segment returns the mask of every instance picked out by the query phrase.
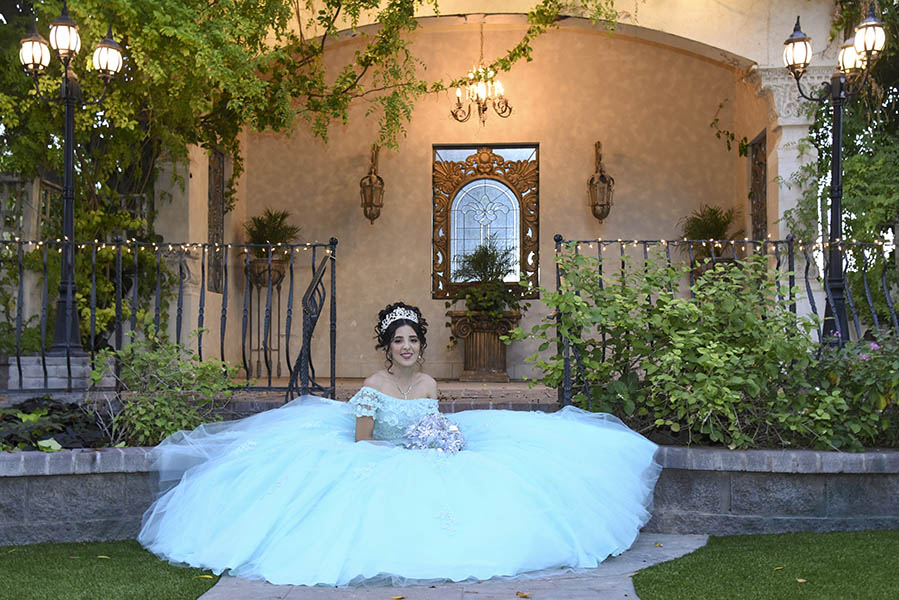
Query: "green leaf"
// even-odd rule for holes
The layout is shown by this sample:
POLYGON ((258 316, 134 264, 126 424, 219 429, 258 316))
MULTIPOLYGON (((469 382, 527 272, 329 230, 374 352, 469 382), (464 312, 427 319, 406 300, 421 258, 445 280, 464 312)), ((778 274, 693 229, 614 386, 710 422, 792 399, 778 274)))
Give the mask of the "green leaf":
POLYGON ((62 446, 53 438, 38 441, 36 444, 39 450, 50 453, 55 452, 62 450, 62 446))

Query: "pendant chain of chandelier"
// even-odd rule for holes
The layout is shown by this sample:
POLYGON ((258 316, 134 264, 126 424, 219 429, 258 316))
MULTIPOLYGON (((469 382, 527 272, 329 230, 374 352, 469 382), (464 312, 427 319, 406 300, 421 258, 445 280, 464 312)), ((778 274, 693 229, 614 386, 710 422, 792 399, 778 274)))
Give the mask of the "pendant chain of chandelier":
POLYGON ((466 122, 472 114, 472 106, 476 106, 479 119, 482 126, 486 124, 488 108, 492 107, 498 116, 505 118, 510 116, 513 109, 504 95, 504 89, 500 81, 495 78, 496 74, 494 70, 483 65, 484 32, 482 23, 480 27, 480 48, 479 61, 467 75, 467 86, 456 88, 456 102, 454 107, 451 111, 453 118, 459 122, 466 122))

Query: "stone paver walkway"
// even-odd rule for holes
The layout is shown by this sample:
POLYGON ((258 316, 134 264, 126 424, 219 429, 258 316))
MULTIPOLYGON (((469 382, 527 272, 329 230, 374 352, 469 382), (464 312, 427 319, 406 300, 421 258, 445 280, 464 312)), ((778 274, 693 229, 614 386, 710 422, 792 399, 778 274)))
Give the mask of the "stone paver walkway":
POLYGON ((520 578, 512 580, 493 580, 476 583, 453 583, 430 586, 352 588, 289 586, 278 586, 263 582, 224 576, 215 586, 202 596, 200 600, 387 600, 400 595, 407 600, 518 600, 517 592, 525 593, 530 600, 638 600, 630 577, 641 569, 685 555, 705 545, 708 536, 702 535, 646 534, 641 535, 630 549, 621 555, 606 560, 598 568, 536 578, 520 578))

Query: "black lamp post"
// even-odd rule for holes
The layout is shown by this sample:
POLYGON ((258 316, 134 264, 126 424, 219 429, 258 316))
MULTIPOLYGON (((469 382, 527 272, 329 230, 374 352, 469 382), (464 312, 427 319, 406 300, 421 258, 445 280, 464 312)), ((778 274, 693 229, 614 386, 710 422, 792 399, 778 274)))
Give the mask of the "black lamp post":
POLYGON ((864 88, 871 68, 880 55, 885 44, 885 31, 882 22, 876 18, 872 1, 868 17, 855 28, 855 36, 844 43, 839 53, 838 68, 831 77, 830 82, 823 82, 820 95, 810 96, 802 88, 800 81, 810 63, 812 54, 811 41, 800 29, 800 22, 798 16, 793 32, 785 42, 784 63, 795 79, 801 97, 820 104, 830 101, 832 105, 832 135, 830 204, 830 224, 828 246, 828 265, 826 279, 827 304, 825 313, 824 334, 831 338, 838 336, 840 346, 849 337, 849 330, 845 296, 845 280, 843 275, 842 220, 842 120, 844 104, 864 88))
MULTIPOLYGON (((50 354, 72 354, 83 353, 80 335, 79 320, 75 298, 74 255, 75 244, 74 221, 74 112, 77 103, 81 103, 81 89, 71 63, 82 46, 77 26, 68 14, 67 5, 64 0, 61 14, 50 26, 50 44, 64 65, 60 90, 60 98, 65 107, 64 147, 63 218, 63 233, 61 253, 61 273, 54 337, 50 354)), ((38 33, 35 26, 29 36, 21 40, 19 58, 26 70, 33 78, 38 95, 42 97, 38 83, 39 77, 50 61, 50 52, 47 41, 38 33)), ((99 104, 104 100, 109 81, 122 69, 122 55, 120 46, 113 40, 110 26, 105 38, 99 42, 92 57, 94 67, 105 84, 103 94, 98 100, 86 104, 99 104)))

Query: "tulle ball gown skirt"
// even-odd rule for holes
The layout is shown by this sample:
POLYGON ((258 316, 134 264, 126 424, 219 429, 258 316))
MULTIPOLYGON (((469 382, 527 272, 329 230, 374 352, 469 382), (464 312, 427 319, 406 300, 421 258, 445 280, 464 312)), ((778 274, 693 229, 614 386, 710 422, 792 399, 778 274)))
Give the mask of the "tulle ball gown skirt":
POLYGON ((589 568, 628 548, 650 516, 652 493, 660 469, 653 459, 656 446, 608 415, 567 408, 552 414, 477 409, 450 415, 465 437, 465 449, 455 454, 354 441, 355 415, 348 404, 306 396, 277 409, 238 421, 207 425, 171 436, 153 451, 162 486, 159 497, 146 513, 138 540, 149 550, 170 561, 280 584, 307 585, 401 584, 493 578, 555 568, 589 568))

